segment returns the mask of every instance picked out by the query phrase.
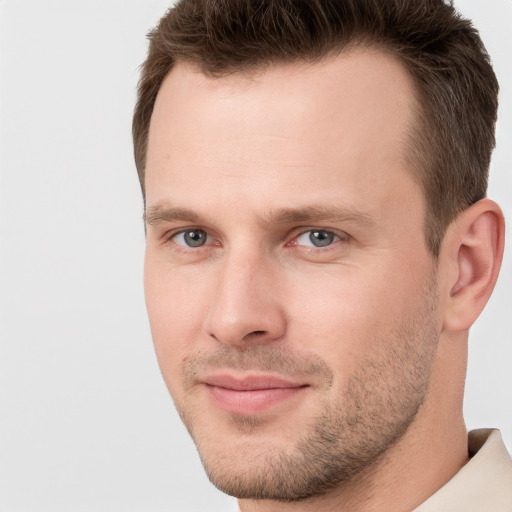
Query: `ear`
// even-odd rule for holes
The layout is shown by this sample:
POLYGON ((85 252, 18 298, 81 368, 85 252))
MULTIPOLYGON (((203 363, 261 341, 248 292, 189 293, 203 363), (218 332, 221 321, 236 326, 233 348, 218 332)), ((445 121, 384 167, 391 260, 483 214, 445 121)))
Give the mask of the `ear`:
POLYGON ((468 330, 484 308, 494 288, 500 268, 504 249, 504 218, 500 207, 492 200, 482 199, 459 214, 457 218, 449 227, 444 239, 440 256, 443 260, 440 264, 446 263, 445 282, 442 291, 445 304, 443 326, 445 330, 452 331, 468 330))

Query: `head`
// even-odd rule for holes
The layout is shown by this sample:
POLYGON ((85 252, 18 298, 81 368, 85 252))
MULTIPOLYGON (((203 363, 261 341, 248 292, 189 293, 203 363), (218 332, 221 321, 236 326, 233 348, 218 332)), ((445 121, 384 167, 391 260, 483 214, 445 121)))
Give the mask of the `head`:
POLYGON ((148 59, 144 65, 134 123, 135 155, 145 198, 147 238, 145 277, 146 299, 155 346, 162 373, 180 414, 195 441, 210 478, 218 487, 241 498, 289 501, 312 499, 348 485, 386 464, 395 447, 414 446, 461 408, 464 366, 463 338, 493 289, 503 245, 503 224, 498 207, 484 198, 495 122, 497 85, 482 44, 473 28, 442 1, 385 1, 192 1, 179 2, 152 33, 148 59))

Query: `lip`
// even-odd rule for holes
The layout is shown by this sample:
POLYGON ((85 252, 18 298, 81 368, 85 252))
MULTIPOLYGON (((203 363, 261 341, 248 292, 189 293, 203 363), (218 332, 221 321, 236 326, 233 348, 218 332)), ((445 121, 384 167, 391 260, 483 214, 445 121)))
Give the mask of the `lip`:
POLYGON ((244 415, 252 414, 264 411, 296 396, 307 388, 307 384, 295 382, 271 375, 253 375, 237 376, 226 374, 209 376, 203 380, 211 399, 216 406, 228 412, 244 415))

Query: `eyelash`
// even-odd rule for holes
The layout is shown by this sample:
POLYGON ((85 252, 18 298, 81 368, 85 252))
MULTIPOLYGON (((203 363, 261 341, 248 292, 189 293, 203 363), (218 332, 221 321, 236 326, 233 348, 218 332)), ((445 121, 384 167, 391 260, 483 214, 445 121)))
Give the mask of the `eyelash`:
POLYGON ((166 242, 172 242, 184 250, 196 250, 212 245, 207 243, 209 239, 215 238, 210 235, 207 230, 197 227, 188 227, 190 228, 181 229, 178 231, 174 231, 170 233, 166 236, 166 242), (184 235, 187 233, 191 233, 194 232, 202 232, 206 234, 207 240, 205 244, 194 247, 195 246, 188 246, 184 244, 177 243, 175 239, 180 235, 184 235))
MULTIPOLYGON (((293 247, 299 247, 306 251, 323 252, 327 251, 332 246, 340 242, 348 242, 350 237, 347 233, 326 229, 315 227, 317 228, 311 228, 303 229, 299 232, 293 235, 292 239, 287 242, 284 246, 293 247), (333 241, 327 245, 317 247, 313 245, 310 246, 297 243, 298 239, 306 234, 316 232, 314 231, 324 233, 335 237, 333 241)), ((209 247, 217 245, 220 246, 219 242, 213 243, 215 244, 208 243, 208 239, 216 239, 206 229, 195 227, 189 227, 168 233, 165 237, 165 243, 173 243, 178 246, 180 250, 189 251, 197 251, 209 247), (175 239, 180 235, 182 235, 188 232, 198 232, 200 231, 206 234, 207 240, 205 244, 196 246, 192 246, 177 243, 175 239)))
MULTIPOLYGON (((324 229, 318 228, 311 228, 303 231, 294 237, 288 245, 299 247, 307 250, 314 251, 325 251, 338 242, 343 241, 347 239, 346 235, 339 234, 331 230, 324 229), (311 237, 314 233, 326 235, 329 240, 327 245, 323 245, 315 246, 311 237), (308 234, 309 232, 309 240, 311 241, 311 245, 307 245, 296 242, 301 238, 308 234)), ((321 235, 317 241, 322 242, 322 238, 321 235)))

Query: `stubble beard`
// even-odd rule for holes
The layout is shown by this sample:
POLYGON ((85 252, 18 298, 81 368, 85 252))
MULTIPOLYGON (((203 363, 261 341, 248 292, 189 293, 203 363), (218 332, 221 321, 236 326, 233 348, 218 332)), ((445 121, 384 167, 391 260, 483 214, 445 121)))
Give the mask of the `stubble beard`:
MULTIPOLYGON (((303 373, 309 372, 323 378, 325 393, 320 393, 320 414, 313 418, 308 429, 297 441, 292 451, 281 450, 277 447, 269 446, 255 453, 249 449, 223 453, 218 446, 212 447, 211 437, 207 441, 196 427, 198 413, 176 402, 180 415, 196 444, 207 475, 213 484, 223 492, 241 499, 260 499, 292 502, 323 495, 335 488, 350 485, 356 477, 376 464, 395 443, 400 440, 413 422, 426 397, 439 337, 434 318, 437 305, 435 282, 434 277, 426 290, 422 308, 409 318, 405 318, 386 339, 375 338, 375 351, 361 362, 338 400, 328 399, 328 394, 333 378, 333 372, 323 361, 313 358, 295 362, 270 346, 256 345, 243 351, 222 352, 211 358, 190 362, 185 374, 193 375, 198 365, 204 364, 242 369, 253 368, 270 371, 275 370, 290 374, 293 368, 303 373)), ((257 417, 233 416, 231 427, 247 438, 257 434, 261 422, 257 417)))

